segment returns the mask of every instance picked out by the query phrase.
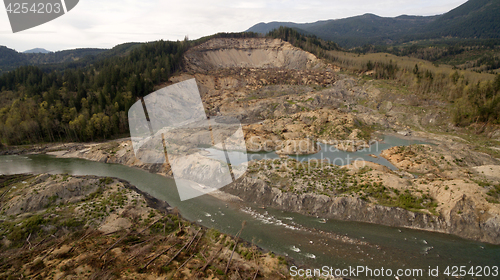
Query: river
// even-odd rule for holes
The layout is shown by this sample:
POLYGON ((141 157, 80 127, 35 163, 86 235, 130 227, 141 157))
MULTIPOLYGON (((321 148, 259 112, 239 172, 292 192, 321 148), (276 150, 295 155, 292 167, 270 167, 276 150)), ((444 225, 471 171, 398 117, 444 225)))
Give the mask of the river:
MULTIPOLYGON (((20 156, 0 156, 0 173, 5 174, 28 173, 67 173, 73 175, 91 175, 117 177, 127 181, 155 197, 167 201, 172 207, 178 207, 182 215, 187 219, 232 235, 239 231, 243 220, 248 222, 242 234, 242 238, 263 248, 295 259, 298 264, 305 264, 313 268, 328 266, 342 269, 351 266, 367 266, 373 269, 392 269, 395 273, 397 269, 425 269, 425 275, 421 277, 400 277, 400 279, 447 279, 442 273, 447 266, 500 266, 500 246, 467 240, 445 234, 376 225, 372 224, 319 219, 298 214, 269 209, 261 209, 249 203, 226 203, 208 195, 180 202, 174 180, 145 171, 116 164, 108 164, 79 159, 66 159, 45 155, 22 155, 20 156), (439 267, 440 278, 426 276, 429 265, 433 268, 439 267)), ((373 161, 382 160, 367 156, 368 153, 377 154, 376 150, 364 153, 355 153, 350 155, 359 156, 373 161)), ((396 279, 393 277, 365 277, 361 276, 352 278, 367 279, 396 279)), ((395 144, 386 138, 385 145, 390 146, 395 144)), ((481 277, 477 279, 498 279, 498 277, 481 277)))

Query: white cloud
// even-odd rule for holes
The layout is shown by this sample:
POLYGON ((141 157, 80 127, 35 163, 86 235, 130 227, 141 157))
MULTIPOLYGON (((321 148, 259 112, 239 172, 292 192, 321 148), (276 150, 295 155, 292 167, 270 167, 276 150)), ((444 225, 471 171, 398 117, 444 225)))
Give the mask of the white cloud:
POLYGON ((0 44, 22 51, 37 47, 55 50, 83 47, 94 47, 109 48, 121 43, 150 41, 162 39, 167 40, 181 40, 187 35, 192 39, 220 32, 231 32, 244 31, 256 23, 274 21, 313 22, 319 20, 342 18, 368 13, 391 17, 403 14, 420 15, 431 15, 444 13, 466 2, 466 0, 378 0, 374 1, 366 0, 308 0, 258 0, 252 1, 222 0, 209 2, 198 0, 168 1, 163 0, 81 0, 77 6, 67 14, 46 24, 12 35, 6 12, 0 12, 0 44))

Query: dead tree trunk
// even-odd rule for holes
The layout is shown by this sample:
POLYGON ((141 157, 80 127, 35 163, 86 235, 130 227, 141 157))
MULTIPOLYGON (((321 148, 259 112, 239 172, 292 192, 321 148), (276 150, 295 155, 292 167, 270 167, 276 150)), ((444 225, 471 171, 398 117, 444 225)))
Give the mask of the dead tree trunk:
POLYGON ((181 252, 193 242, 197 235, 201 230, 202 229, 198 230, 191 240, 184 245, 168 262, 163 265, 166 266, 172 262, 181 252))
POLYGON ((225 270, 224 274, 227 274, 228 270, 229 270, 230 264, 232 260, 233 255, 239 242, 239 236, 240 236, 242 231, 246 224, 246 221, 243 221, 242 226, 242 227, 235 238, 235 244, 234 246, 228 262, 225 270))
POLYGON ((202 268, 201 271, 203 272, 217 256, 222 249, 223 248, 222 244, 213 255, 202 268))

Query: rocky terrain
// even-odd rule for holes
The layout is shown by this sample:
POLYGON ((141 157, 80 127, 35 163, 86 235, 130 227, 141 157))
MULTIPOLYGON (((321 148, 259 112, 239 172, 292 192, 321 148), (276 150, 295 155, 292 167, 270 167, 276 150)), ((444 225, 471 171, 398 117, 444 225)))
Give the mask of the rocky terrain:
MULTIPOLYGON (((248 151, 275 151, 280 155, 316 153, 320 151, 316 141, 333 145, 341 150, 352 151, 362 149, 378 138, 377 134, 396 133, 408 139, 417 136, 433 145, 414 145, 407 147, 394 147, 384 151, 379 155, 399 169, 394 171, 382 166, 365 162, 366 168, 326 166, 318 168, 300 167, 286 158, 272 162, 258 162, 238 181, 223 190, 244 200, 310 215, 445 232, 466 238, 499 244, 500 194, 500 156, 499 127, 492 125, 479 127, 473 125, 468 131, 451 125, 449 113, 445 103, 419 98, 414 94, 389 83, 360 76, 343 74, 337 68, 283 42, 269 39, 215 39, 192 49, 186 55, 184 72, 172 78, 171 83, 196 78, 207 115, 235 117, 242 122, 248 151), (280 167, 290 165, 291 169, 280 167)), ((135 157, 130 141, 125 139, 106 143, 54 145, 17 150, 21 152, 47 152, 64 157, 75 157, 141 168, 167 176, 172 175, 169 164, 145 164, 135 157)))
POLYGON ((417 178, 410 173, 398 171, 392 171, 385 167, 371 162, 356 162, 344 168, 321 161, 299 162, 292 159, 277 159, 257 162, 250 166, 247 176, 222 189, 247 201, 252 201, 264 207, 272 207, 318 217, 374 223, 393 226, 435 231, 452 234, 465 238, 500 244, 500 227, 499 187, 498 175, 500 170, 498 165, 484 165, 470 170, 489 170, 488 181, 480 181, 480 171, 470 177, 460 176, 444 179, 434 174, 417 178))
POLYGON ((42 174, 38 175, 22 175, 0 176, 1 205, 0 236, 0 278, 5 279, 216 279, 236 279, 247 278, 275 279, 279 278, 288 279, 287 260, 264 252, 247 242, 238 242, 234 251, 236 238, 197 225, 182 219, 176 209, 172 209, 167 204, 139 191, 127 182, 107 177, 57 175, 42 174))

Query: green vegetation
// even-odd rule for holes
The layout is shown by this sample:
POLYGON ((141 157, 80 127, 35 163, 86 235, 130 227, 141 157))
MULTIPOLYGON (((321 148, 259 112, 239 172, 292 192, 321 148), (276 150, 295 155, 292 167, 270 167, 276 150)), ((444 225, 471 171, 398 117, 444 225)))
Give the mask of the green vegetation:
POLYGON ((291 22, 272 22, 267 24, 259 23, 248 30, 264 34, 281 26, 295 29, 301 33, 315 35, 322 39, 334 41, 346 48, 358 47, 371 44, 383 46, 423 40, 434 40, 440 42, 445 42, 451 39, 461 41, 493 38, 498 45, 500 36, 499 32, 500 28, 500 3, 496 0, 470 0, 460 6, 440 16, 414 16, 402 15, 394 18, 382 17, 372 14, 367 14, 341 19, 319 21, 311 23, 298 24, 291 22))
POLYGON ((475 122, 490 123, 500 123, 500 74, 495 75, 455 70, 450 67, 438 67, 429 62, 407 57, 398 57, 394 55, 379 53, 373 53, 362 55, 338 51, 329 51, 328 57, 333 63, 353 71, 373 71, 373 78, 394 81, 399 87, 403 87, 415 94, 418 99, 429 99, 449 103, 452 109, 454 124, 465 126, 475 122))
MULTIPOLYGON (((87 184, 96 184, 106 188, 106 192, 100 196, 46 208, 42 211, 26 212, 1 218, 0 227, 0 237, 3 241, 0 245, 3 253, 0 257, 0 279, 45 279, 60 275, 64 278, 90 279, 100 277, 119 279, 142 279, 161 276, 168 279, 193 278, 215 278, 213 277, 252 279, 259 273, 259 278, 276 279, 287 272, 287 260, 279 255, 277 263, 271 266, 260 260, 267 255, 254 245, 221 233, 214 229, 207 229, 183 219, 175 208, 170 212, 165 212, 165 206, 155 209, 134 204, 142 196, 127 189, 122 185, 103 186, 108 179, 97 180, 85 178, 87 184), (113 225, 113 218, 102 223, 83 215, 81 211, 101 214, 115 207, 120 218, 131 219, 128 226, 108 229, 108 233, 103 233, 104 225, 113 225), (233 249, 239 257, 232 258, 221 252, 233 249), (136 199, 131 200, 125 199, 128 195, 136 199), (183 267, 189 270, 184 272, 183 267)), ((32 188, 43 188, 53 180, 62 179, 61 175, 50 176, 42 175, 43 181, 28 182, 25 188, 17 186, 14 200, 32 188)), ((2 206, 12 205, 12 198, 3 196, 2 206)), ((0 182, 6 182, 16 178, 10 176, 0 176, 0 182)), ((13 185, 3 185, 7 189, 13 185)))
POLYGON ((300 32, 294 29, 290 28, 282 27, 278 28, 269 32, 266 36, 274 38, 278 38, 288 42, 295 46, 312 53, 321 58, 325 57, 326 51, 337 50, 341 49, 338 44, 332 41, 327 41, 319 38, 314 35, 304 35, 300 32))
POLYGON ((369 14, 340 20, 319 22, 308 24, 280 23, 259 24, 249 30, 263 32, 271 28, 279 28, 269 32, 270 36, 280 38, 330 61, 334 64, 354 72, 373 71, 372 78, 395 81, 399 87, 415 94, 418 99, 425 100, 429 99, 450 103, 455 125, 465 126, 475 123, 499 123, 500 101, 500 74, 494 75, 500 71, 499 33, 500 23, 498 15, 500 8, 498 1, 486 0, 472 0, 441 16, 429 17, 402 16, 395 18, 384 18, 369 14), (348 52, 340 50, 338 46, 329 45, 321 39, 333 40, 343 46, 356 48, 348 52), (477 74, 485 71, 491 74, 477 74), (392 43, 386 44, 389 39, 392 43))
POLYGON ((0 111, 0 136, 4 142, 11 144, 35 143, 42 141, 53 141, 70 140, 85 141, 97 138, 106 138, 128 131, 126 111, 140 97, 153 91, 153 85, 166 81, 171 73, 178 70, 181 56, 188 46, 186 42, 165 42, 161 41, 145 45, 132 51, 127 57, 114 57, 97 62, 90 67, 66 70, 62 72, 55 71, 47 73, 33 66, 21 67, 0 77, 0 88, 4 91, 13 92, 13 100, 5 100, 0 111))
POLYGON ((477 72, 481 72, 485 71, 492 74, 496 70, 500 68, 500 53, 496 41, 492 40, 486 40, 462 41, 451 40, 442 42, 426 41, 421 41, 410 44, 404 44, 396 46, 379 46, 367 45, 353 50, 357 54, 378 53, 389 53, 401 57, 408 57, 430 61, 433 65, 437 67, 444 64, 452 66, 454 70, 464 70, 469 69, 477 72))
POLYGON ((465 126, 474 122, 495 123, 500 123, 500 74, 483 74, 471 71, 455 69, 450 66, 440 66, 436 63, 441 59, 466 52, 483 50, 480 58, 474 60, 472 65, 479 69, 489 70, 496 69, 500 60, 500 55, 493 41, 477 41, 465 42, 461 45, 452 45, 439 48, 433 47, 420 47, 413 45, 401 48, 395 47, 372 47, 361 49, 356 49, 352 52, 341 51, 338 45, 332 45, 314 36, 307 36, 291 28, 282 27, 272 31, 267 35, 289 41, 294 45, 325 59, 342 68, 357 72, 373 71, 372 77, 381 80, 395 81, 399 88, 403 87, 421 99, 428 99, 451 103, 453 117, 455 124, 465 126), (383 53, 379 51, 387 51, 395 54, 383 53), (431 62, 425 61, 419 58, 431 60, 431 62))
POLYGON ((55 233, 59 230, 78 230, 84 228, 85 222, 75 217, 54 217, 54 215, 46 214, 39 214, 31 216, 20 221, 19 220, 7 221, 2 222, 0 230, 0 237, 7 237, 12 243, 11 247, 19 247, 25 244, 27 240, 40 240, 45 236, 49 236, 55 233))
POLYGON ((0 74, 13 70, 21 66, 32 65, 37 65, 46 69, 61 69, 60 66, 67 67, 73 67, 85 65, 98 57, 104 57, 107 52, 111 54, 111 50, 91 48, 85 48, 61 51, 50 53, 19 53, 16 51, 3 46, 0 46, 0 74))
POLYGON ((107 177, 99 179, 100 183, 104 183, 105 185, 109 184, 113 182, 113 178, 107 177))
POLYGON ((487 194, 490 197, 486 199, 492 203, 500 203, 500 184, 497 185, 489 187, 487 194))
POLYGON ((500 34, 498 31, 500 28, 500 20, 498 16, 500 13, 500 2, 496 0, 469 0, 460 6, 439 17, 435 20, 420 30, 419 34, 415 35, 416 38, 439 38, 447 36, 463 38, 500 38, 500 34))
POLYGON ((437 18, 434 16, 429 17, 413 16, 403 16, 392 18, 381 17, 373 14, 365 14, 357 16, 341 19, 321 21, 311 23, 299 24, 282 22, 256 25, 248 30, 250 31, 266 33, 273 29, 285 26, 289 28, 293 28, 305 34, 312 34, 324 40, 330 40, 336 42, 342 46, 348 48, 370 44, 386 44, 387 39, 398 40, 402 34, 406 34, 418 27, 424 26, 437 18))
POLYGON ((371 169, 367 167, 362 168, 354 174, 350 174, 348 169, 325 162, 311 160, 307 162, 300 162, 292 159, 284 160, 268 160, 260 161, 249 166, 249 172, 261 174, 270 185, 280 188, 282 192, 292 192, 296 194, 312 193, 331 197, 335 196, 354 197, 358 197, 363 200, 381 205, 392 207, 399 207, 411 211, 417 211, 426 210, 437 216, 436 208, 437 204, 428 191, 425 193, 421 191, 399 190, 394 188, 386 187, 380 179, 375 177, 370 174, 371 169))

